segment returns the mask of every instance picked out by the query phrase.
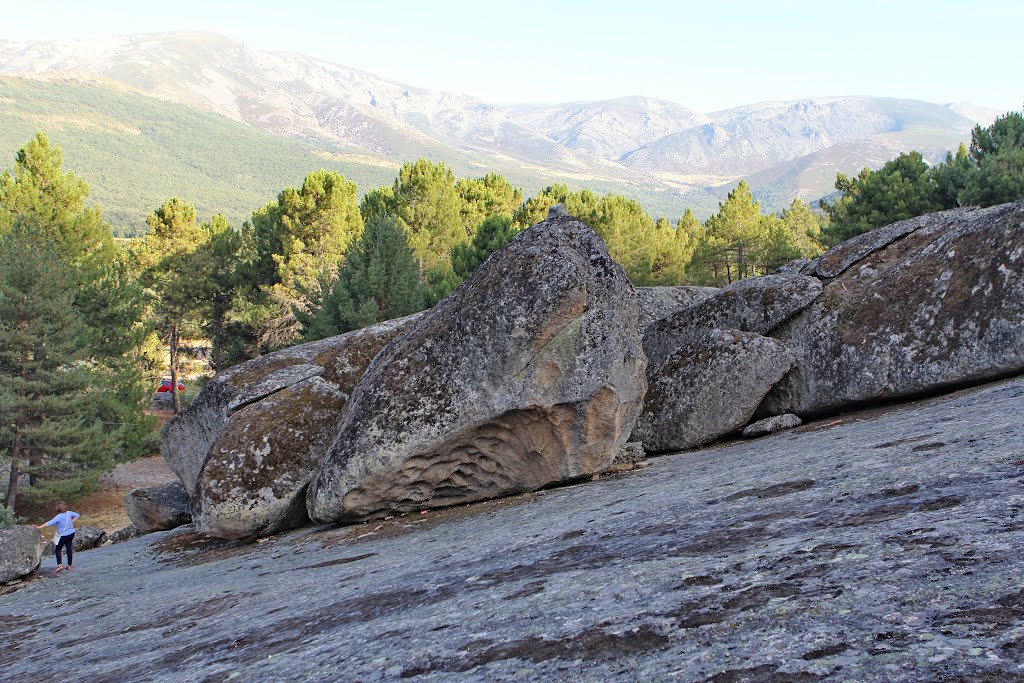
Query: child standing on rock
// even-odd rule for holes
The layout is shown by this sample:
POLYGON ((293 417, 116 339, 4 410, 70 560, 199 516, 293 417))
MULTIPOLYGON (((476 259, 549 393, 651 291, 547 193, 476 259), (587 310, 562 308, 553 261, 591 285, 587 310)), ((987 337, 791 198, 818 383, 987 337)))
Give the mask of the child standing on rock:
POLYGON ((67 564, 64 570, 71 570, 73 558, 73 543, 75 532, 73 521, 80 517, 79 513, 68 510, 66 504, 62 501, 56 504, 56 517, 41 525, 35 527, 41 529, 47 526, 55 526, 57 538, 55 538, 55 554, 57 562, 56 573, 61 571, 62 549, 66 547, 67 553, 67 564))

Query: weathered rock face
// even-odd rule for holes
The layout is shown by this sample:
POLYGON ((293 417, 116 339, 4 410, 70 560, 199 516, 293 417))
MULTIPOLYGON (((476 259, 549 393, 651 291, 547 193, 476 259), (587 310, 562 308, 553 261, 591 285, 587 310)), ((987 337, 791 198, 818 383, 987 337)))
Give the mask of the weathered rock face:
POLYGON ((793 371, 771 392, 758 414, 816 414, 871 401, 896 398, 1006 375, 1024 369, 1024 201, 985 209, 959 209, 912 219, 853 238, 811 263, 807 271, 827 280, 823 293, 812 305, 776 329, 772 334, 792 350, 797 362, 793 371))
POLYGON ((649 381, 663 362, 689 341, 697 338, 714 329, 727 329, 766 335, 783 322, 808 306, 822 293, 822 283, 815 278, 796 274, 777 274, 741 280, 731 284, 690 306, 652 323, 644 334, 644 350, 648 357, 648 371, 649 381))
POLYGON ((781 431, 794 428, 802 424, 802 419, 793 414, 785 414, 774 416, 760 420, 749 425, 743 429, 742 436, 749 438, 754 438, 764 436, 781 431))
POLYGON ((39 566, 43 547, 40 541, 39 531, 35 527, 28 525, 17 525, 0 528, 0 583, 14 580, 31 573, 39 566))
POLYGON ((613 465, 631 465, 643 461, 646 455, 642 443, 637 441, 625 442, 613 461, 613 465))
POLYGON ((651 378, 642 413, 631 436, 631 440, 641 441, 648 452, 658 453, 686 449, 709 443, 746 425, 768 391, 792 366, 793 358, 785 346, 774 340, 753 333, 728 330, 714 330, 688 343, 665 360, 651 378))
POLYGON ((234 414, 215 442, 199 480, 196 510, 197 529, 221 538, 238 538, 267 535, 307 523, 305 495, 308 482, 330 444, 337 427, 337 418, 348 396, 320 377, 312 377, 245 408, 234 414))
POLYGON ((610 464, 633 427, 645 389, 645 362, 637 329, 639 309, 636 293, 619 266, 610 261, 605 245, 591 229, 573 218, 556 218, 531 227, 490 258, 468 282, 420 319, 376 357, 345 408, 339 435, 311 484, 308 496, 309 516, 318 521, 356 520, 390 512, 431 508, 511 494, 602 471, 610 464))
POLYGON ((377 352, 418 316, 414 315, 334 337, 288 348, 235 366, 219 374, 203 390, 200 395, 165 427, 161 445, 161 453, 191 496, 195 494, 200 474, 212 447, 234 413, 275 393, 314 377, 320 377, 348 396, 377 352))
POLYGON ((190 499, 181 482, 171 482, 163 485, 146 488, 133 489, 126 495, 124 503, 126 511, 134 526, 141 534, 175 528, 192 522, 190 499))
POLYGON ((656 287, 636 287, 641 309, 639 326, 642 333, 653 322, 687 308, 708 298, 720 291, 718 288, 710 287, 686 286, 660 286, 656 287))

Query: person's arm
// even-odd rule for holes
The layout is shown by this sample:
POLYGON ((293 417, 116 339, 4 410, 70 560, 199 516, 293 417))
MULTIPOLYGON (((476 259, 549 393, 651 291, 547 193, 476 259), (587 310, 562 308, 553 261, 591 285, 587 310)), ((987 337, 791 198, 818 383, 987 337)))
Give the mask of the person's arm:
POLYGON ((68 513, 71 515, 72 520, 77 519, 81 516, 79 513, 73 511, 68 513))
POLYGON ((36 525, 37 530, 38 529, 42 529, 47 526, 51 526, 57 523, 58 519, 58 517, 54 517, 54 518, 47 522, 41 525, 36 525))

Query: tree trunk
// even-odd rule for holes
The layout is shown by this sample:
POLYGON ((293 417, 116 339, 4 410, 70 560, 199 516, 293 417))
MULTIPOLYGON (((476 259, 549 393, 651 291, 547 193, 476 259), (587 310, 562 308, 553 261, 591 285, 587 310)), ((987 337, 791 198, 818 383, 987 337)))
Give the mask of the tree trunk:
POLYGON ((178 393, 178 348, 179 344, 178 335, 178 324, 172 324, 170 334, 170 344, 169 352, 171 381, 172 403, 174 414, 180 413, 181 408, 180 397, 178 393))
POLYGON ((16 502, 17 490, 19 475, 18 465, 20 456, 20 434, 16 433, 12 450, 11 461, 10 477, 5 499, 5 506, 13 509, 16 502))
POLYGON ((213 323, 214 335, 211 361, 214 371, 220 371, 222 360, 223 332, 226 306, 218 301, 214 303, 213 314, 213 323))

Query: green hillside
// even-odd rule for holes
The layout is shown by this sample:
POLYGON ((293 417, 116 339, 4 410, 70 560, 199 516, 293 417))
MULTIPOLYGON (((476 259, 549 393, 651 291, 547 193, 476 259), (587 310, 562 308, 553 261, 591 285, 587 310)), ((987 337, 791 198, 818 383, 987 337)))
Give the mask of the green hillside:
MULTIPOLYGON (((63 150, 66 166, 85 178, 111 224, 129 233, 144 231, 146 215, 174 195, 194 203, 201 218, 223 212, 236 227, 285 187, 298 185, 308 172, 321 168, 335 169, 357 184, 360 195, 382 185, 391 185, 397 173, 397 164, 384 161, 363 163, 319 140, 299 141, 270 134, 225 117, 147 96, 110 81, 0 77, 0 169, 11 167, 17 151, 40 129, 63 150)), ((442 159, 428 153, 426 157, 449 163, 459 176, 481 176, 489 172, 501 173, 531 196, 547 185, 560 182, 575 188, 585 186, 599 193, 612 192, 636 199, 653 215, 677 219, 689 207, 702 217, 713 212, 718 199, 700 190, 685 193, 606 180, 576 180, 545 169, 528 172, 510 160, 475 157, 453 150, 442 159)))
POLYGON ((106 218, 116 227, 144 229, 146 215, 171 196, 179 196, 195 204, 202 218, 223 212, 236 227, 256 209, 271 200, 283 187, 300 184, 306 173, 319 168, 335 169, 357 184, 361 193, 393 181, 397 169, 383 165, 353 162, 308 144, 271 135, 230 119, 150 97, 107 83, 70 80, 43 80, 0 77, 0 168, 10 168, 18 150, 40 129, 64 152, 65 165, 86 179, 92 188, 94 200, 103 207, 106 218))

